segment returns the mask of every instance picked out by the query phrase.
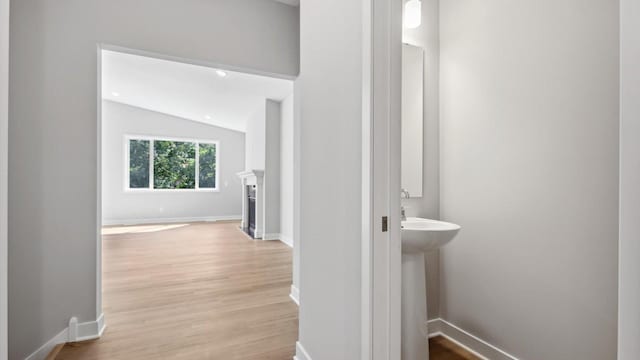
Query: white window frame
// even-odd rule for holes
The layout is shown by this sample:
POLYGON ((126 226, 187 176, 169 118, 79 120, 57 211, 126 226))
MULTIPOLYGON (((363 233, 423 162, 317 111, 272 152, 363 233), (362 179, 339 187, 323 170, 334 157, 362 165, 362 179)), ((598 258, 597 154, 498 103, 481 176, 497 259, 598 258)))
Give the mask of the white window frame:
POLYGON ((130 193, 167 192, 219 192, 220 162, 220 145, 219 141, 215 140, 188 138, 172 137, 167 136, 135 135, 131 134, 124 136, 124 191, 130 193), (191 189, 154 189, 154 141, 192 142, 196 144, 195 155, 195 188, 191 189), (130 140, 142 140, 150 142, 149 155, 149 188, 130 188, 130 176, 129 172, 130 166, 130 140), (216 176, 215 180, 216 188, 199 188, 199 148, 200 144, 206 144, 215 145, 216 149, 216 176))

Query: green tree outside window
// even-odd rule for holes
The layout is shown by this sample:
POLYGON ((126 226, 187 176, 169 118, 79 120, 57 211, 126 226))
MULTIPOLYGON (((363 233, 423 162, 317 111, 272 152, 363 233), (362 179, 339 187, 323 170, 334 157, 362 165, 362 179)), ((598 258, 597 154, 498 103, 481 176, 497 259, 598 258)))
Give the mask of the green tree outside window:
POLYGON ((199 188, 216 188, 216 156, 217 156, 215 144, 207 144, 199 143, 199 188))

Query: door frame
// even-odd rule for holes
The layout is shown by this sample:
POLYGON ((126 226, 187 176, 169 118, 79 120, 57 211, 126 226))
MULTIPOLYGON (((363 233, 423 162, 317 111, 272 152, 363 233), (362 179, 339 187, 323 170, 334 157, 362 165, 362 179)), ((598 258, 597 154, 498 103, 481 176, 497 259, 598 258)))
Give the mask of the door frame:
POLYGON ((398 0, 363 0, 363 53, 362 164, 362 342, 361 358, 367 360, 399 360, 401 352, 401 304, 400 300, 401 286, 400 195, 400 131, 402 18, 402 2, 398 0), (388 218, 388 231, 382 231, 383 216, 388 218))
MULTIPOLYGON (((100 43, 96 45, 96 61, 97 76, 96 83, 97 87, 96 92, 97 109, 96 118, 97 125, 96 146, 96 236, 96 286, 95 290, 96 294, 96 318, 103 321, 102 326, 106 326, 107 319, 104 318, 103 311, 103 289, 102 236, 101 232, 103 224, 102 213, 102 155, 103 151, 102 146, 102 127, 103 123, 102 114, 102 103, 103 99, 102 92, 102 51, 112 51, 170 61, 202 66, 229 71, 275 78, 292 81, 295 87, 295 81, 297 77, 284 75, 237 66, 178 57, 147 51, 119 46, 106 43, 100 43)), ((0 360, 4 360, 0 355, 0 360)), ((294 106, 296 101, 294 97, 294 106)))
POLYGON ((0 104, 0 360, 4 360, 8 358, 8 247, 8 106, 9 54, 9 0, 0 0, 0 104))

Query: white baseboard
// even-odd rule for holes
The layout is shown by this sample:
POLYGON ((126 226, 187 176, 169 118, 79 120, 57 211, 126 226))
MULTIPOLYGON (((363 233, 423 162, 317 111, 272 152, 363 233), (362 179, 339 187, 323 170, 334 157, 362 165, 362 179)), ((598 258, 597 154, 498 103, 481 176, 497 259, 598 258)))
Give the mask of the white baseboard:
POLYGON ((261 236, 262 241, 263 240, 280 240, 280 234, 278 233, 266 233, 261 236))
POLYGON ((270 240, 268 241, 274 240, 278 240, 282 242, 292 248, 293 248, 293 239, 285 235, 278 233, 274 233, 270 234, 265 234, 262 236, 262 240, 270 240))
POLYGON ((292 237, 288 236, 289 235, 280 234, 280 241, 292 248, 294 247, 294 242, 292 237))
POLYGON ((44 360, 54 348, 58 344, 66 343, 68 340, 68 328, 66 328, 60 332, 47 342, 44 344, 32 354, 25 358, 25 360, 44 360))
POLYGON ((294 357, 294 360, 312 360, 310 356, 306 350, 304 348, 300 342, 296 342, 296 353, 294 357))
POLYGON ((440 318, 436 319, 430 320, 427 323, 429 331, 429 337, 442 336, 453 342, 484 360, 518 360, 517 358, 493 345, 466 331, 440 318))
POLYGON ((128 225, 151 224, 180 223, 203 222, 228 221, 235 220, 239 221, 243 217, 240 215, 229 215, 227 216, 218 216, 196 217, 165 218, 147 218, 125 219, 105 219, 101 222, 103 226, 118 225, 128 225))
MULTIPOLYGON (((106 326, 104 320, 104 314, 101 314, 96 321, 88 322, 77 324, 77 331, 74 333, 78 335, 75 339, 71 339, 69 336, 69 341, 72 342, 84 341, 96 339, 102 336, 106 326)), ((69 335, 73 332, 69 329, 69 335)))
POLYGON ((299 289, 292 284, 289 297, 299 306, 300 305, 299 298, 299 289))
POLYGON ((70 330, 68 326, 44 344, 32 354, 28 356, 25 360, 44 360, 46 358, 56 345, 74 341, 83 341, 95 339, 101 337, 105 329, 104 314, 101 314, 97 320, 78 324, 76 325, 76 329, 70 330), (70 333, 75 333, 74 339, 69 338, 70 333))

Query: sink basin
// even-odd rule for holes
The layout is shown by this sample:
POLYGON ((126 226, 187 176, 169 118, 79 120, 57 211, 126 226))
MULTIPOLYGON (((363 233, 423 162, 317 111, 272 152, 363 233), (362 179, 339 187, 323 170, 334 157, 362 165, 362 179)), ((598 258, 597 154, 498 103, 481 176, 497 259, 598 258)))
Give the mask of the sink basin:
POLYGON ((410 253, 427 252, 439 248, 452 240, 457 234, 461 227, 455 224, 441 221, 419 218, 407 218, 407 220, 402 222, 402 228, 401 232, 402 250, 405 253, 410 253))
POLYGON ((425 258, 423 253, 439 248, 451 241, 457 234, 461 227, 455 224, 441 221, 418 218, 407 218, 402 224, 401 236, 402 250, 402 333, 401 360, 424 360, 429 359, 427 319, 427 309, 425 271, 425 258))

